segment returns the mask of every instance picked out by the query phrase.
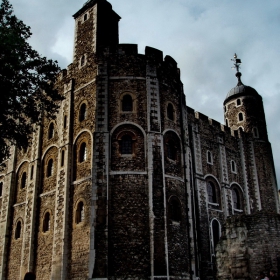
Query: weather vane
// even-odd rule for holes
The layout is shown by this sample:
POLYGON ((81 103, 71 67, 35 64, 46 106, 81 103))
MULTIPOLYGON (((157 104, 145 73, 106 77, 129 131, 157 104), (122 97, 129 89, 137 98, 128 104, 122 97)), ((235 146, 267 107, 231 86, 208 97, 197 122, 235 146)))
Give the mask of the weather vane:
POLYGON ((235 67, 237 74, 239 72, 239 68, 242 68, 240 66, 241 62, 242 64, 241 59, 238 58, 236 52, 234 55, 234 58, 230 60, 234 61, 234 66, 231 68, 234 69, 235 67))

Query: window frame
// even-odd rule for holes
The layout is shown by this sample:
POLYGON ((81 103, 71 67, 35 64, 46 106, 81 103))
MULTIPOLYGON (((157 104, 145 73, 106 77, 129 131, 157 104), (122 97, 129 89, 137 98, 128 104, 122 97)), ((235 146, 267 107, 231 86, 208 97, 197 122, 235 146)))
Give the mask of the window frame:
POLYGON ((22 221, 20 220, 18 220, 16 224, 14 236, 15 241, 16 240, 21 239, 22 235, 22 221))
POLYGON ((48 132, 48 140, 49 140, 53 139, 55 134, 55 129, 54 124, 52 121, 49 125, 48 132))
POLYGON ((207 164, 213 165, 213 155, 211 151, 209 150, 207 150, 206 155, 207 160, 207 164))
POLYGON ((51 215, 50 211, 46 211, 44 214, 42 221, 42 231, 44 234, 48 234, 51 230, 51 215))
POLYGON ((137 139, 135 134, 131 131, 127 130, 123 130, 117 135, 117 139, 119 147, 118 150, 119 156, 124 157, 134 157, 136 156, 135 151, 136 143, 136 139, 137 139), (131 154, 126 154, 122 153, 122 145, 123 137, 125 137, 127 135, 131 137, 131 154))
POLYGON ((168 120, 174 122, 176 118, 175 114, 174 105, 170 102, 169 101, 166 108, 166 112, 167 118, 168 120), (172 117, 170 119, 170 113, 172 117))
POLYGON ((86 102, 82 102, 80 105, 79 110, 79 122, 82 122, 86 120, 87 118, 88 109, 86 108, 88 107, 86 102))
POLYGON ((230 161, 231 171, 232 173, 237 174, 237 169, 236 162, 233 160, 230 161))
POLYGON ((244 120, 244 114, 241 112, 239 112, 238 115, 238 122, 243 122, 244 120), (241 116, 242 116, 242 117, 241 118, 241 116))
POLYGON ((221 206, 222 208, 221 201, 221 191, 219 186, 217 182, 212 179, 208 179, 210 178, 206 179, 206 185, 207 199, 208 207, 214 210, 218 210, 221 211, 221 206), (211 186, 211 191, 212 195, 210 196, 210 190, 209 186, 211 186), (209 198, 211 197, 211 199, 209 198))

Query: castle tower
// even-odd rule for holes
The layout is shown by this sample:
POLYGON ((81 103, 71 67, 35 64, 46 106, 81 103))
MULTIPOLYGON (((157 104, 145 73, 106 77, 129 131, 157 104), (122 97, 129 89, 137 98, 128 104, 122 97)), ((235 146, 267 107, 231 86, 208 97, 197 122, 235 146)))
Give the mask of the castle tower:
POLYGON ((253 133, 253 138, 258 138, 263 140, 267 140, 267 133, 265 117, 263 105, 262 98, 255 89, 249 86, 244 85, 241 80, 241 75, 242 75, 239 71, 241 60, 237 58, 236 53, 233 59, 235 63, 234 65, 237 71, 236 75, 238 82, 236 86, 229 91, 224 102, 224 116, 226 125, 235 130, 241 127, 244 132, 249 132, 253 133))
POLYGON ((103 48, 107 46, 114 46, 118 44, 119 40, 118 27, 118 23, 121 17, 112 10, 112 5, 105 0, 88 0, 80 10, 73 15, 75 22, 75 31, 74 48, 73 61, 79 62, 81 67, 85 64, 89 56, 93 53, 97 53, 103 48))
POLYGON ((244 165, 243 169, 244 179, 247 185, 247 198, 250 205, 249 213, 259 210, 270 210, 275 211, 278 209, 277 190, 276 180, 271 146, 268 140, 265 116, 262 98, 254 88, 244 85, 241 80, 241 74, 239 71, 241 61, 235 53, 233 60, 237 72, 236 75, 238 82, 236 86, 229 91, 224 102, 224 116, 226 125, 233 130, 239 130, 240 144, 240 149, 242 149, 244 154, 244 165))

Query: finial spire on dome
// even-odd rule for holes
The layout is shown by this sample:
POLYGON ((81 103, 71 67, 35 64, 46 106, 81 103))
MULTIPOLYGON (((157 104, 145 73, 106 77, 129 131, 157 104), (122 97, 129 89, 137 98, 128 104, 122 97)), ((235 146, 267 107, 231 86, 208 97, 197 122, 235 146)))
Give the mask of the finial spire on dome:
POLYGON ((240 67, 241 68, 240 66, 241 62, 242 64, 241 59, 238 58, 236 52, 234 55, 234 58, 230 60, 234 61, 234 66, 232 68, 234 69, 235 67, 236 71, 236 76, 238 79, 238 81, 237 86, 242 85, 243 85, 242 81, 241 80, 241 75, 242 75, 239 71, 240 67))

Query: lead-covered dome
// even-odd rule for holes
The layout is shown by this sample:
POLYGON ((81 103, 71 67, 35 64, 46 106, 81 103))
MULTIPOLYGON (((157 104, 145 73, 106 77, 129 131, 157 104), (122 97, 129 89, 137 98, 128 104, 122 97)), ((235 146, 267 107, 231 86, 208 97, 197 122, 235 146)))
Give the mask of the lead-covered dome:
POLYGON ((232 99, 238 98, 240 96, 260 96, 257 91, 253 88, 249 86, 244 85, 241 80, 241 78, 240 78, 242 74, 239 72, 237 72, 236 75, 237 79, 238 77, 238 82, 236 86, 229 91, 225 99, 224 104, 224 105, 229 101, 232 99))

